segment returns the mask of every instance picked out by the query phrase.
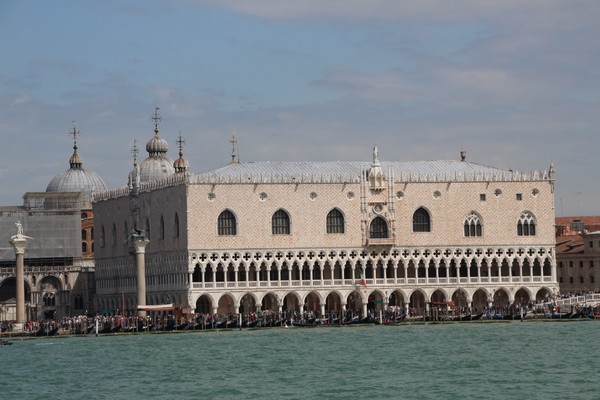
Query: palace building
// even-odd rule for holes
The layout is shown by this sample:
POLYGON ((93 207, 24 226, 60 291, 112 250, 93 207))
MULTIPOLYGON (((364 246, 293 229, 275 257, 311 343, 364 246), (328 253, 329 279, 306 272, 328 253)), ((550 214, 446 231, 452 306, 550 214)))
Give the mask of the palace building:
POLYGON ((458 306, 482 309, 488 306, 509 306, 535 302, 558 292, 555 249, 554 204, 554 166, 542 171, 516 172, 468 162, 463 151, 460 160, 381 162, 377 147, 366 152, 365 160, 353 162, 239 162, 234 150, 230 164, 211 171, 192 173, 183 155, 183 140, 179 139, 179 158, 167 166, 167 142, 158 135, 159 116, 155 113, 155 135, 147 144, 148 158, 139 165, 136 158, 126 186, 93 194, 94 229, 96 233, 95 272, 98 308, 113 313, 135 314, 138 305, 176 304, 193 313, 236 314, 260 310, 310 312, 320 315, 351 310, 364 313, 397 306, 423 316, 434 307, 458 306), (144 253, 140 253, 133 237, 144 237, 144 253), (143 271, 135 267, 140 254, 145 263, 143 271))

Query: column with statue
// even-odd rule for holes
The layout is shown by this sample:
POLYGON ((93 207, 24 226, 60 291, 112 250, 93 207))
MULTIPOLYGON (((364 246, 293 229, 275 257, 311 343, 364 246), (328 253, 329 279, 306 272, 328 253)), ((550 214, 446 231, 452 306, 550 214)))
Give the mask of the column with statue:
POLYGON ((15 223, 17 232, 16 235, 12 236, 9 242, 12 246, 15 252, 16 260, 15 272, 16 278, 16 321, 13 327, 13 331, 18 332, 22 332, 25 321, 25 291, 24 268, 24 255, 28 240, 33 238, 24 235, 22 224, 19 221, 15 223))

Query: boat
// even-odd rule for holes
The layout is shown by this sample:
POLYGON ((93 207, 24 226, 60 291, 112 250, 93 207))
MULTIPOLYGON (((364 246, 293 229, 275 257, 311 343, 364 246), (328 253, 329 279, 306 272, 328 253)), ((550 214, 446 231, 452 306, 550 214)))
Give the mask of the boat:
POLYGON ((0 340, 0 346, 6 346, 14 344, 12 343, 14 342, 4 339, 2 340, 0 340))

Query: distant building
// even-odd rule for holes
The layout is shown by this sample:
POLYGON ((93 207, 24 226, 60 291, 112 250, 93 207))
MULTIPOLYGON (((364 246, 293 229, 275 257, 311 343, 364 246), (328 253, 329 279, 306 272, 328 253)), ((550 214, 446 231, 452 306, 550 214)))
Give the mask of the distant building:
POLYGON ((558 266, 557 271, 559 285, 562 292, 597 291, 600 287, 598 280, 600 273, 600 216, 582 216, 578 217, 556 217, 556 249, 558 266))
POLYGON ((380 162, 376 146, 370 160, 354 162, 239 162, 234 155, 229 166, 201 173, 191 173, 182 155, 174 163, 174 173, 164 166, 167 144, 158 135, 157 122, 154 136, 147 145, 148 157, 139 167, 136 159, 127 186, 93 194, 94 226, 96 233, 96 284, 99 309, 133 315, 137 308, 135 259, 131 254, 131 231, 144 232, 149 239, 146 256, 147 305, 174 303, 194 312, 226 314, 262 310, 324 313, 349 311, 378 311, 391 304, 423 315, 433 307, 461 306, 481 309, 490 305, 507 306, 536 301, 558 292, 556 269, 554 225, 554 169, 530 172, 509 171, 467 162, 464 153, 459 160, 402 162, 380 162))
POLYGON ((69 168, 53 177, 44 192, 29 192, 24 194, 22 206, 0 206, 0 320, 8 320, 15 319, 15 256, 14 251, 8 242, 15 231, 15 223, 20 222, 26 235, 33 239, 28 242, 25 252, 25 294, 27 319, 58 318, 65 316, 95 312, 94 302, 95 282, 93 275, 94 269, 94 246, 93 213, 91 203, 92 192, 103 191, 108 187, 95 172, 82 168, 83 162, 78 152, 76 139, 78 132, 74 125, 72 133, 74 141, 73 154, 69 160, 69 168))

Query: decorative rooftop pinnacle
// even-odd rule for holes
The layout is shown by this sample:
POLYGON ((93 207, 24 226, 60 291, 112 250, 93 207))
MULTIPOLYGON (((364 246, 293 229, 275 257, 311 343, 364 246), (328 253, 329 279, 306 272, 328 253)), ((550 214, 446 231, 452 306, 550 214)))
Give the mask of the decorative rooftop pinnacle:
POLYGON ((134 139, 134 143, 130 150, 131 154, 133 155, 134 165, 137 165, 137 154, 139 153, 139 149, 137 145, 137 141, 138 140, 134 139))
POLYGON ((159 114, 159 107, 155 107, 155 111, 153 115, 151 117, 152 122, 153 120, 154 128, 155 128, 154 131, 157 136, 159 131, 158 127, 162 119, 162 118, 159 114))
POLYGON ((180 132, 178 137, 176 141, 177 144, 179 148, 179 155, 180 157, 183 156, 183 145, 185 144, 185 140, 182 137, 180 132))
POLYGON ((234 164, 239 163, 239 158, 237 146, 236 130, 234 129, 232 133, 232 138, 231 136, 230 143, 232 144, 232 148, 231 159, 229 163, 230 164, 234 164))
POLYGON ((73 148, 74 152, 69 161, 70 165, 70 168, 81 168, 83 162, 77 151, 78 147, 77 146, 77 138, 81 133, 77 128, 74 120, 72 121, 73 125, 72 129, 67 134, 73 137, 73 148))
POLYGON ((176 141, 177 144, 179 148, 179 157, 173 164, 174 169, 176 174, 179 173, 185 172, 189 169, 189 165, 188 161, 184 159, 183 154, 183 145, 185 144, 185 140, 181 137, 181 131, 176 141))
POLYGON ((373 149, 373 166, 377 166, 381 164, 380 163, 378 157, 378 148, 376 144, 373 149))

